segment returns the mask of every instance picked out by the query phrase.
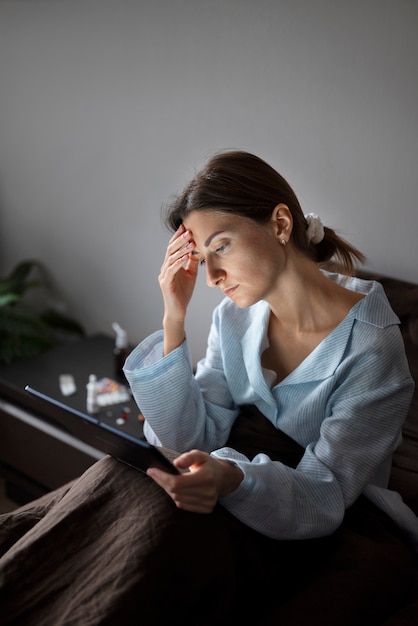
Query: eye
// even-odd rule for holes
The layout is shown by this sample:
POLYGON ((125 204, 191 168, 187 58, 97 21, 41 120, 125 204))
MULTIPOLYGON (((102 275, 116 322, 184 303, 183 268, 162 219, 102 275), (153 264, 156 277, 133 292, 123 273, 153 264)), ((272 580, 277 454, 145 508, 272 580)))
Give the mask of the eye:
POLYGON ((217 248, 216 248, 215 252, 217 253, 221 253, 225 251, 226 246, 227 245, 223 244, 221 245, 217 248))
POLYGON ((199 261, 199 265, 202 266, 206 264, 206 260, 204 259, 203 259, 199 261))

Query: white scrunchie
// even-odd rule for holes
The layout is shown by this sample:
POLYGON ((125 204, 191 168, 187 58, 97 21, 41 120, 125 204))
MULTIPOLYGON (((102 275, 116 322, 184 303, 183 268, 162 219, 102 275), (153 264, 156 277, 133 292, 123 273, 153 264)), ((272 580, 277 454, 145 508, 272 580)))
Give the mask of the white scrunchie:
POLYGON ((306 234, 308 245, 309 243, 318 244, 323 240, 324 236, 324 227, 322 222, 318 215, 314 213, 310 213, 304 216, 308 224, 306 234))

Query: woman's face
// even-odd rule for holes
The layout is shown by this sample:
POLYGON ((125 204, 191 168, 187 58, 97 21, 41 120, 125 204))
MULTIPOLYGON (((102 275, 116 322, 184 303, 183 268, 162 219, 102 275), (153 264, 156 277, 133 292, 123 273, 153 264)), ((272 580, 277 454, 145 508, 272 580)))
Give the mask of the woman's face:
POLYGON ((273 222, 264 225, 236 215, 207 210, 208 211, 193 211, 184 220, 184 227, 191 232, 195 247, 192 253, 206 267, 206 278, 208 286, 219 287, 224 294, 233 300, 238 307, 244 308, 260 300, 269 300, 276 290, 278 277, 284 262, 284 252, 273 226, 273 222))

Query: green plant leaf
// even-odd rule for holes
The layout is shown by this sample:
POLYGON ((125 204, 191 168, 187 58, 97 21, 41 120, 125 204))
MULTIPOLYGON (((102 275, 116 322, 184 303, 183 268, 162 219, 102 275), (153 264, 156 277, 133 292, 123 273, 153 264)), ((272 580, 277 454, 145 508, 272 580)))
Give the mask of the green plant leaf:
POLYGON ((34 287, 45 286, 48 290, 49 286, 47 280, 29 280, 30 272, 36 267, 41 269, 41 265, 36 261, 31 260, 20 262, 7 278, 0 280, 0 363, 8 363, 14 360, 38 354, 58 343, 84 334, 83 326, 75 320, 54 310, 48 310, 41 312, 32 310, 27 303, 23 304, 22 297, 25 292, 34 287))
POLYGON ((75 320, 65 315, 53 310, 48 310, 41 315, 40 314, 40 318, 49 328, 76 334, 79 335, 84 335, 84 327, 75 320))
POLYGON ((7 293, 9 294, 0 295, 0 307, 8 306, 8 305, 18 301, 20 298, 20 296, 16 294, 12 293, 7 293))
POLYGON ((16 359, 35 355, 45 350, 54 344, 54 339, 51 332, 45 324, 35 315, 29 311, 17 309, 11 306, 0 309, 0 362, 4 363, 8 363, 16 359))
POLYGON ((27 289, 42 285, 43 281, 28 281, 27 279, 32 270, 36 267, 40 267, 39 262, 31 260, 29 261, 23 261, 16 266, 8 277, 0 280, 0 295, 11 293, 17 294, 21 296, 27 289))
POLYGON ((38 355, 54 345, 53 341, 45 337, 26 335, 4 335, 0 332, 0 363, 7 364, 15 360, 38 355))

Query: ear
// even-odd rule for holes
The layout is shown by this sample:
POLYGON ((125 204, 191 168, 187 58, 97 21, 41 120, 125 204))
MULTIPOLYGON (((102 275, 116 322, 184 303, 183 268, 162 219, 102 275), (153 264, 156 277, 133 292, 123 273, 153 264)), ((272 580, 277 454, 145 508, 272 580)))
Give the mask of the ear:
POLYGON ((271 219, 273 223, 274 231, 275 235, 281 244, 284 245, 288 243, 290 239, 293 227, 293 218, 291 213, 287 205, 281 203, 281 204, 276 205, 272 213, 271 219))

